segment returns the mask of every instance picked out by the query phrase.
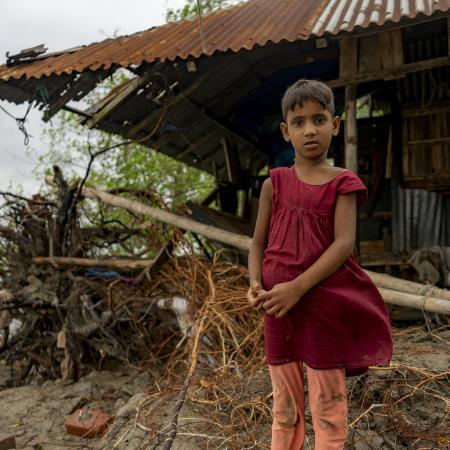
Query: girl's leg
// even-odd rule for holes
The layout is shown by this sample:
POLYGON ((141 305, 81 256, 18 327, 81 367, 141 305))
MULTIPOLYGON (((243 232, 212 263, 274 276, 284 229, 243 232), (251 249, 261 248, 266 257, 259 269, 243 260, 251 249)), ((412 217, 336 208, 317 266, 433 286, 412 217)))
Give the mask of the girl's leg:
POLYGON ((345 379, 345 369, 335 369, 317 370, 307 367, 308 390, 309 402, 315 435, 315 450, 339 450, 343 449, 347 438, 347 403, 345 379))
POLYGON ((274 404, 273 409, 272 441, 271 450, 302 450, 305 434, 304 390, 302 362, 291 362, 286 364, 274 366, 269 365, 270 374, 272 383, 274 404))

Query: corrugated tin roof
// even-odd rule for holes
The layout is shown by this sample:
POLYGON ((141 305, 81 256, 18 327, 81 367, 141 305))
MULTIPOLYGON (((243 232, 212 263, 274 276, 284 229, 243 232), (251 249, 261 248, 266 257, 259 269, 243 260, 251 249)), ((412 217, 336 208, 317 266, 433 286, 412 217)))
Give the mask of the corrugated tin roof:
POLYGON ((308 38, 312 35, 321 36, 327 33, 336 34, 342 31, 352 31, 359 27, 366 28, 373 24, 381 26, 388 21, 397 22, 404 17, 414 18, 419 14, 429 16, 438 11, 446 11, 450 9, 450 0, 250 0, 230 8, 211 12, 203 18, 205 37, 204 47, 201 42, 198 19, 191 19, 172 23, 128 36, 120 37, 92 44, 75 51, 71 50, 50 55, 44 55, 26 63, 10 67, 0 66, 0 79, 38 78, 45 76, 67 74, 89 70, 107 69, 114 65, 125 67, 146 62, 162 61, 198 57, 203 54, 211 55, 216 52, 250 50, 256 45, 264 45, 270 42, 295 41, 308 38))

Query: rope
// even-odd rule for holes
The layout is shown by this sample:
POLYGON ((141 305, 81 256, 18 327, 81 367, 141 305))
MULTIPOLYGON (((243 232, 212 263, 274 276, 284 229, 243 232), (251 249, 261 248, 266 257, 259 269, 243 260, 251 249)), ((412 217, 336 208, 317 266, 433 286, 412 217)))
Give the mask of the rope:
POLYGON ((35 93, 30 100, 26 111, 24 117, 17 117, 15 116, 2 106, 0 104, 0 109, 4 112, 15 121, 18 127, 19 131, 23 133, 24 137, 24 144, 26 147, 29 143, 31 135, 28 132, 25 126, 26 119, 34 103, 42 103, 44 106, 44 110, 47 110, 49 106, 49 94, 47 89, 45 85, 39 84, 36 89, 35 93))
POLYGON ((32 137, 28 132, 25 126, 25 122, 33 104, 33 101, 31 101, 28 106, 25 115, 22 117, 17 117, 12 114, 8 111, 2 106, 0 104, 0 109, 2 110, 9 116, 15 120, 19 130, 23 133, 24 137, 24 144, 26 147, 29 143, 30 137, 32 137))

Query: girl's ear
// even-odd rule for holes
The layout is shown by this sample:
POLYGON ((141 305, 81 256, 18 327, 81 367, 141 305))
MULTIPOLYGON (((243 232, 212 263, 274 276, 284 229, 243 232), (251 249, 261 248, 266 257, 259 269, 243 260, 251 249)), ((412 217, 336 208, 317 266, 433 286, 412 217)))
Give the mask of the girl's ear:
POLYGON ((340 126, 340 120, 339 116, 335 116, 333 120, 333 130, 332 132, 333 136, 337 136, 339 132, 340 126))
POLYGON ((290 142, 290 139, 288 131, 288 127, 286 123, 285 122, 281 122, 280 124, 280 128, 284 139, 286 142, 290 142))

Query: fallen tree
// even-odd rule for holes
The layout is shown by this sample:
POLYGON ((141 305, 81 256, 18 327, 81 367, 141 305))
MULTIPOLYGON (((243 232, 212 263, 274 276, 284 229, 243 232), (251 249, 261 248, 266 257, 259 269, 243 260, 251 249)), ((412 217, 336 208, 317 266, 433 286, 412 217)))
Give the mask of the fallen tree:
POLYGON ((144 269, 149 267, 155 260, 135 259, 100 259, 86 258, 64 257, 36 257, 32 259, 33 263, 38 265, 49 264, 56 266, 62 265, 67 266, 100 267, 104 267, 120 269, 144 269))
MULTIPOLYGON (((134 200, 125 199, 94 188, 82 188, 82 195, 89 198, 96 199, 109 205, 118 207, 162 221, 185 230, 201 234, 207 238, 227 244, 243 250, 249 250, 251 243, 250 237, 226 231, 213 226, 201 224, 189 218, 148 206, 134 200)), ((383 298, 386 303, 398 305, 426 311, 450 315, 450 292, 445 290, 399 279, 370 271, 365 271, 379 289, 383 298)), ((48 183, 53 184, 52 178, 48 178, 48 183)))

